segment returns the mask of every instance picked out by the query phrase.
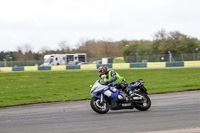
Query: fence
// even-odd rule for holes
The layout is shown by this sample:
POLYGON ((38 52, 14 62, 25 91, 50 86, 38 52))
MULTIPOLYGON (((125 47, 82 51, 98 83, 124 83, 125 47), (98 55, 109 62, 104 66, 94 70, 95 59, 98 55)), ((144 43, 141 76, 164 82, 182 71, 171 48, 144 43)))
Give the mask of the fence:
POLYGON ((181 54, 174 54, 168 53, 170 54, 162 54, 146 55, 141 55, 129 56, 125 56, 125 61, 126 63, 137 62, 167 62, 182 61, 195 61, 200 60, 200 54, 198 53, 181 54))
MULTIPOLYGON (((200 61, 178 61, 176 62, 157 62, 133 63, 119 63, 103 64, 105 65, 109 68, 118 69, 122 69, 127 68, 125 69, 134 68, 154 68, 161 68, 178 67, 200 67, 200 61)), ((66 70, 76 70, 94 70, 98 69, 101 65, 101 64, 89 64, 85 65, 68 65, 50 66, 29 66, 11 67, 0 67, 0 72, 4 72, 21 71, 41 71, 50 70, 54 71, 66 70)))
POLYGON ((0 67, 8 67, 23 66, 36 66, 41 64, 45 61, 41 60, 31 60, 17 61, 11 61, 13 60, 8 61, 4 60, 5 61, 0 61, 0 67))
MULTIPOLYGON (((183 61, 196 61, 200 60, 200 54, 198 53, 180 54, 174 54, 168 53, 170 54, 163 54, 145 55, 138 55, 138 54, 134 56, 125 56, 124 61, 119 61, 119 63, 123 63, 124 62, 129 63, 146 62, 166 62, 183 61)), ((16 61, 8 60, 10 61, 2 60, 4 61, 0 61, 0 67, 7 67, 24 66, 38 66, 42 64, 43 64, 44 61, 42 60, 32 60, 16 61)), ((100 60, 102 58, 98 58, 92 57, 94 58, 88 58, 87 61, 91 63, 96 60, 100 60)), ((114 63, 118 63, 116 60, 114 63)))

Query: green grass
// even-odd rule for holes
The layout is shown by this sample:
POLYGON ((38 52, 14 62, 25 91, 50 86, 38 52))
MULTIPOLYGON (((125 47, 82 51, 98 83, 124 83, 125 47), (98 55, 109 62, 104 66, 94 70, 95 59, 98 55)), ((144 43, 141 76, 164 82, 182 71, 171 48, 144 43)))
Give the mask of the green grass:
POLYGON ((115 59, 114 58, 113 63, 125 63, 125 61, 123 60, 115 59))
MULTIPOLYGON (((24 72, 20 72, 0 73, 0 107, 13 105, 17 105, 35 103, 55 101, 78 100, 91 98, 89 85, 94 83, 98 79, 98 75, 97 70, 87 70, 83 71, 81 70, 79 71, 58 71, 24 72)), ((180 69, 137 69, 115 70, 122 76, 124 76, 129 83, 138 79, 141 78, 145 80, 145 85, 149 93, 158 93, 178 91, 182 91, 192 89, 200 89, 200 68, 182 68, 180 69)))

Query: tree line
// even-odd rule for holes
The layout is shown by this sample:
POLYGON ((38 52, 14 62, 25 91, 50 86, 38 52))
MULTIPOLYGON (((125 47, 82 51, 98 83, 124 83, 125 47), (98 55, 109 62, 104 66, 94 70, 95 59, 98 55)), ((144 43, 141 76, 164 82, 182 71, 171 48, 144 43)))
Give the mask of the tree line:
POLYGON ((174 54, 189 53, 198 53, 200 49, 200 41, 196 38, 188 36, 177 31, 171 32, 166 32, 165 30, 161 30, 154 34, 154 40, 152 41, 145 41, 147 42, 142 41, 130 42, 128 46, 129 47, 124 47, 123 52, 122 50, 123 55, 133 56, 136 54, 142 55, 147 54, 149 55, 154 54, 168 54, 169 51, 174 54))
POLYGON ((163 54, 168 54, 168 50, 169 51, 174 54, 185 53, 199 53, 200 49, 200 42, 197 38, 191 37, 182 33, 178 32, 180 31, 167 32, 163 29, 162 29, 157 32, 153 35, 153 40, 128 40, 114 41, 107 39, 100 40, 90 39, 86 40, 82 40, 78 43, 75 49, 71 49, 67 42, 68 41, 61 41, 57 44, 59 48, 60 49, 55 50, 51 50, 46 47, 41 48, 41 50, 37 52, 33 52, 30 44, 25 44, 21 46, 17 47, 17 51, 7 52, 1 51, 0 54, 0 59, 1 61, 5 59, 8 60, 13 60, 17 61, 24 60, 43 60, 43 56, 47 54, 53 54, 76 53, 86 53, 88 58, 93 58, 112 57, 131 56, 140 55, 163 54))

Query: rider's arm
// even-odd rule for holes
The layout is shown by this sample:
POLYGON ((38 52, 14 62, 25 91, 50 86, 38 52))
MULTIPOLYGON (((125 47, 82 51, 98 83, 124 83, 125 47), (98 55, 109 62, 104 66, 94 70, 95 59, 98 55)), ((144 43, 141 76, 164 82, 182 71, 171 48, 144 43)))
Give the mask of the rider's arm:
POLYGON ((115 81, 116 79, 117 81, 117 77, 115 72, 113 71, 111 71, 111 76, 112 78, 108 81, 111 83, 115 81))
POLYGON ((103 83, 104 85, 108 85, 110 83, 114 82, 117 78, 116 73, 113 71, 110 72, 112 73, 108 76, 111 76, 111 79, 103 83))

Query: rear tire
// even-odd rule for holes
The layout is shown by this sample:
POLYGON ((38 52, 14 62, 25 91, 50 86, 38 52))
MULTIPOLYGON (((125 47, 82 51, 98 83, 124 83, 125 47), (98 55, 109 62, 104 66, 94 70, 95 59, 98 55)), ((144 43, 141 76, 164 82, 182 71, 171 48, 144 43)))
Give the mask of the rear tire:
POLYGON ((100 99, 99 99, 95 97, 93 97, 90 102, 91 108, 96 112, 100 114, 104 114, 108 112, 109 110, 109 103, 108 102, 104 100, 102 105, 100 102, 100 99))
POLYGON ((151 106, 151 102, 150 98, 146 95, 143 95, 144 99, 138 102, 134 102, 135 108, 141 111, 145 111, 149 109, 151 106))

